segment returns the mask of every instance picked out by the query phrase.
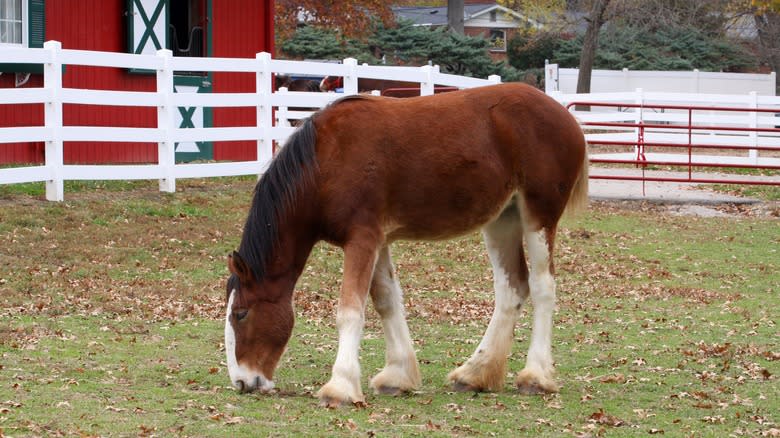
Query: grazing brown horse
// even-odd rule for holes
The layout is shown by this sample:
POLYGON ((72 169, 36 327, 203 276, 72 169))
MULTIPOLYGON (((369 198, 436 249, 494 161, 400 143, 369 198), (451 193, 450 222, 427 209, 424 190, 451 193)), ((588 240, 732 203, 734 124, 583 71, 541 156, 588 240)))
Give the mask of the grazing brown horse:
POLYGON ((273 389, 272 376, 293 330, 293 289, 316 242, 323 239, 344 250, 343 281, 337 309, 338 349, 330 380, 317 392, 322 404, 330 406, 364 401, 358 357, 368 296, 381 318, 386 341, 386 366, 369 383, 377 393, 396 394, 414 390, 422 383, 413 345, 404 314, 402 294, 391 259, 390 244, 398 239, 445 239, 482 229, 494 276, 495 309, 484 337, 469 360, 448 375, 456 390, 493 391, 502 388, 515 325, 522 304, 530 294, 534 306, 533 329, 525 368, 516 377, 515 384, 522 393, 557 392, 551 348, 552 320, 555 297, 552 254, 557 224, 566 207, 582 207, 587 201, 587 161, 585 140, 577 122, 561 105, 536 89, 518 84, 503 84, 425 97, 398 99, 364 96, 348 96, 312 116, 295 132, 258 183, 238 251, 229 256, 225 342, 230 380, 241 391, 273 389))

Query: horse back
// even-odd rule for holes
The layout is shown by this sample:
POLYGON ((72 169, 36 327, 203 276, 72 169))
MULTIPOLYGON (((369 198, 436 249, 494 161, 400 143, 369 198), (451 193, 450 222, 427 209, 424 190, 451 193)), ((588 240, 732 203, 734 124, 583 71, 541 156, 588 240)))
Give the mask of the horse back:
MULTIPOLYGON (((419 98, 399 99, 369 97, 345 100, 319 113, 315 119, 317 134, 317 158, 320 170, 320 201, 326 223, 340 225, 340 230, 349 230, 343 224, 364 222, 380 228, 390 238, 432 239, 449 237, 471 231, 498 215, 515 193, 520 193, 533 216, 541 222, 557 222, 578 176, 585 156, 585 143, 580 127, 564 107, 534 88, 518 84, 505 84, 419 98)), ((336 242, 346 237, 343 231, 327 238, 336 242)))

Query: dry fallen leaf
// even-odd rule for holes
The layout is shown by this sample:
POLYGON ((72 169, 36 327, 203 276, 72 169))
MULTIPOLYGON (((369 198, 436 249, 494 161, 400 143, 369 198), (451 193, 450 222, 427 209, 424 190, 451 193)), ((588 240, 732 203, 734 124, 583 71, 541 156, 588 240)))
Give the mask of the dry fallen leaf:
POLYGON ((618 427, 624 424, 624 422, 616 417, 608 414, 603 411, 603 409, 599 409, 599 411, 594 413, 589 416, 589 420, 595 423, 609 426, 618 427))
POLYGON ((244 418, 239 416, 234 417, 226 416, 225 415, 225 419, 224 424, 228 425, 239 424, 244 422, 244 418))
POLYGON ((626 382, 626 380, 625 376, 621 373, 615 373, 617 374, 604 376, 598 380, 602 383, 617 383, 621 384, 626 382))

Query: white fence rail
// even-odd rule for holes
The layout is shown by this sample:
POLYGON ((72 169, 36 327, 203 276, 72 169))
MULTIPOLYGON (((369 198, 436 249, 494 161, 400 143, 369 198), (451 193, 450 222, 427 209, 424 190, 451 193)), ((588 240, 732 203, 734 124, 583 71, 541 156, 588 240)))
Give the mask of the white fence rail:
MULTIPOLYGON (((159 180, 161 191, 174 192, 177 178, 260 175, 271 161, 274 141, 283 142, 293 130, 285 123, 275 124, 273 118, 275 110, 285 115, 288 107, 319 108, 346 94, 357 94, 358 77, 400 80, 420 83, 421 95, 433 94, 434 84, 464 88, 482 86, 500 82, 497 75, 486 80, 439 73, 438 66, 406 67, 362 66, 353 59, 346 59, 343 64, 337 64, 275 60, 267 53, 258 53, 255 59, 173 57, 170 50, 160 50, 154 55, 142 55, 71 50, 62 50, 60 42, 48 41, 41 50, 0 47, 0 58, 14 63, 44 64, 44 83, 42 88, 20 89, 0 89, 0 104, 44 104, 44 125, 0 128, 0 143, 45 142, 45 161, 43 165, 0 169, 0 184, 31 182, 46 182, 46 199, 58 201, 64 200, 64 180, 127 180, 144 179, 159 180), (158 162, 154 164, 128 165, 66 165, 63 161, 63 143, 73 141, 118 142, 145 142, 158 144, 158 162), (149 70, 156 73, 156 92, 131 92, 62 88, 62 74, 64 65, 74 65, 149 70), (63 125, 63 104, 74 104, 153 107, 157 108, 157 128, 140 128, 63 125), (253 161, 179 164, 175 160, 175 144, 179 142, 248 140, 257 142, 257 159, 253 161), (243 72, 256 74, 255 92, 246 93, 174 93, 174 71, 243 72), (179 128, 175 122, 175 115, 179 107, 251 107, 257 109, 256 126, 243 127, 179 128), (344 76, 344 94, 292 92, 273 93, 273 73, 344 76)), ((300 118, 306 114, 291 114, 300 118)))

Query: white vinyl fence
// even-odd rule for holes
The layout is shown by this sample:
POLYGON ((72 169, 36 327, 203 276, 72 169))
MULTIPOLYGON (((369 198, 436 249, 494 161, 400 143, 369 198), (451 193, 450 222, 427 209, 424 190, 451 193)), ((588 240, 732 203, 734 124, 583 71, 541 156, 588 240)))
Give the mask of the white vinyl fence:
POLYGON ((0 168, 0 184, 31 182, 46 182, 46 199, 58 201, 64 200, 64 180, 131 180, 144 179, 159 180, 161 191, 175 192, 176 179, 187 178, 262 174, 271 160, 274 141, 283 142, 293 130, 287 123, 274 124, 273 114, 276 109, 284 115, 287 107, 321 107, 346 94, 356 94, 358 78, 388 79, 420 83, 421 95, 433 94, 434 84, 466 88, 488 85, 501 82, 497 75, 486 80, 439 73, 438 66, 396 67, 358 65, 354 59, 347 59, 341 64, 275 60, 267 53, 258 53, 255 59, 174 57, 170 50, 160 50, 154 55, 143 55, 72 50, 62 50, 60 42, 48 41, 42 49, 0 47, 0 59, 17 63, 44 64, 44 84, 42 88, 0 89, 0 104, 44 104, 44 125, 0 128, 0 144, 22 142, 45 142, 45 164, 38 166, 0 168), (63 163, 63 143, 72 141, 103 142, 145 142, 158 144, 158 163, 142 165, 67 165, 63 163), (139 92, 62 88, 62 74, 64 65, 79 65, 156 71, 156 91, 139 92), (85 126, 63 126, 63 104, 111 105, 157 107, 157 128, 142 128, 85 126), (180 142, 213 141, 249 140, 257 142, 257 161, 178 164, 175 160, 175 143, 180 142), (256 91, 247 93, 174 93, 174 71, 230 72, 248 72, 256 75, 256 91), (257 110, 257 126, 243 127, 179 128, 174 120, 179 107, 251 107, 257 110), (344 77, 344 94, 295 92, 273 93, 272 78, 273 73, 323 76, 328 75, 344 77))
MULTIPOLYGON (((776 95, 776 72, 766 74, 752 73, 702 72, 697 70, 689 71, 646 71, 625 69, 621 70, 606 70, 594 69, 592 73, 590 93, 631 92, 639 88, 647 92, 702 94, 730 94, 745 95, 753 91, 759 95, 772 96, 776 95)), ((556 64, 546 64, 545 69, 545 91, 549 94, 556 92, 571 94, 576 92, 579 68, 561 68, 556 64)))
MULTIPOLYGON (((44 125, 0 128, 0 143, 45 142, 45 164, 36 166, 0 168, 0 183, 46 182, 46 199, 58 201, 64 200, 64 180, 159 180, 161 191, 174 192, 177 178, 189 178, 262 174, 272 158, 274 142, 284 142, 294 129, 288 122, 311 114, 301 108, 319 108, 346 94, 356 94, 358 78, 387 79, 420 83, 421 95, 433 94, 434 84, 462 88, 482 86, 500 82, 496 75, 486 80, 439 73, 438 66, 396 67, 358 65, 354 59, 347 59, 341 64, 276 60, 266 53, 260 53, 253 59, 173 57, 169 50, 160 50, 154 56, 61 49, 60 43, 51 40, 41 49, 0 48, 0 59, 21 63, 44 64, 44 83, 42 88, 0 89, 0 104, 44 104, 44 125), (63 144, 75 141, 100 142, 144 142, 158 144, 158 162, 154 164, 126 165, 67 165, 63 163, 63 144), (65 64, 155 71, 157 80, 156 91, 138 92, 62 88, 62 74, 65 64), (157 128, 139 128, 90 126, 63 126, 63 104, 116 105, 131 107, 153 107, 157 109, 157 128), (223 72, 247 72, 256 75, 256 91, 245 93, 174 93, 174 71, 223 72), (258 160, 234 162, 176 163, 174 147, 178 142, 255 140, 258 160), (179 128, 176 117, 180 107, 250 107, 256 110, 256 126, 240 127, 179 128), (274 73, 307 76, 344 76, 344 94, 273 91, 272 81, 274 73)), ((674 163, 708 162, 717 165, 780 167, 780 134, 773 127, 780 125, 780 98, 759 93, 720 94, 648 92, 637 90, 580 95, 549 91, 550 95, 566 106, 573 102, 610 103, 607 107, 592 106, 589 111, 572 110, 581 122, 591 143, 610 142, 684 143, 736 145, 743 148, 699 157, 654 151, 646 159, 674 163), (725 112, 713 109, 690 114, 681 110, 652 109, 653 104, 737 107, 762 111, 725 112), (704 129, 708 126, 750 128, 755 130, 728 132, 704 129), (689 122, 700 127, 687 133, 672 128, 689 122), (636 125, 640 123, 655 126, 645 129, 634 126, 595 126, 594 123, 636 125)), ((637 158, 641 147, 635 145, 634 150, 591 156, 596 159, 628 160, 637 158)))

